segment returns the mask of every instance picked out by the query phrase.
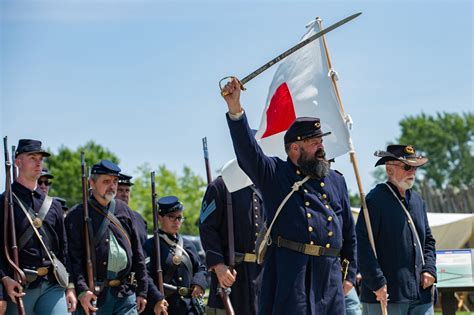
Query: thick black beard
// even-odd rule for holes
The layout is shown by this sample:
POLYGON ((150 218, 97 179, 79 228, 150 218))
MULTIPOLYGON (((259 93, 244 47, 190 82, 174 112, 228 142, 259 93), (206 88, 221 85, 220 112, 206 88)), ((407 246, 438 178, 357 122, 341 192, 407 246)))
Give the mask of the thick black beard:
POLYGON ((304 175, 309 176, 312 178, 323 178, 327 176, 329 172, 330 168, 330 163, 325 157, 325 153, 324 149, 317 150, 313 157, 309 157, 302 148, 300 151, 300 156, 297 161, 299 167, 304 175))

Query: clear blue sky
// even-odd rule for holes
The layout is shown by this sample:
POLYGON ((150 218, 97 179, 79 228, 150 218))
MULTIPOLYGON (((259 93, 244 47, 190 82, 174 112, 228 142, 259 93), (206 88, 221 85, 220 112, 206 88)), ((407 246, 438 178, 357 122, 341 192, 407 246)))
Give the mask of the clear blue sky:
MULTIPOLYGON (((2 136, 9 135, 10 144, 16 144, 19 138, 39 138, 54 154, 62 144, 74 149, 92 139, 118 155, 124 172, 135 174, 137 166, 147 162, 155 166, 162 164, 179 173, 185 164, 204 177, 201 138, 207 135, 212 169, 217 170, 234 155, 225 118, 226 106, 219 94, 217 83, 222 76, 234 74, 243 77, 272 58, 295 44, 304 33, 306 23, 319 15, 326 26, 360 10, 363 16, 328 35, 327 40, 334 67, 339 74, 339 84, 344 107, 354 120, 352 135, 366 192, 373 184, 371 173, 376 160, 372 153, 400 135, 398 122, 406 116, 424 113, 473 111, 473 5, 471 1, 245 1, 110 1, 1 1, 0 5, 1 12, 0 85, 1 91, 0 126, 2 136)), ((253 128, 258 126, 275 67, 248 83, 242 101, 253 128)), ((347 156, 339 157, 333 166, 345 174, 350 190, 356 191, 355 178, 347 156)))

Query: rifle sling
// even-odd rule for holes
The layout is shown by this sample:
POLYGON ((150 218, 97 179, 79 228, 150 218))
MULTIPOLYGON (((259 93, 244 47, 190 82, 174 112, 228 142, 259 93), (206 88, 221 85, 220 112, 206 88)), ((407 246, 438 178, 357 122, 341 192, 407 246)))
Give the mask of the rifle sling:
MULTIPOLYGON (((53 200, 53 198, 47 195, 46 195, 41 206, 39 211, 37 214, 30 208, 29 207, 28 212, 32 218, 39 219, 42 223, 44 220, 51 207, 53 200)), ((31 225, 28 226, 28 227, 23 233, 19 239, 18 242, 19 251, 21 251, 31 238, 32 237, 34 233, 33 229, 31 225)), ((15 195, 15 201, 19 202, 19 198, 15 195)))

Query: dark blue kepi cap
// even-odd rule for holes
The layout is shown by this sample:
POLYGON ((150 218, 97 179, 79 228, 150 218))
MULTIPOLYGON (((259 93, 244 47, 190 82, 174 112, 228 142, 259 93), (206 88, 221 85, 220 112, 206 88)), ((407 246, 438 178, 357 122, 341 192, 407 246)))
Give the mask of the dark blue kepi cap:
POLYGON ((183 211, 184 207, 181 202, 180 202, 176 196, 167 196, 159 199, 158 202, 159 214, 162 215, 162 216, 175 211, 183 211))
POLYGON ((131 186, 135 185, 131 182, 131 179, 134 177, 121 173, 119 175, 119 179, 118 184, 121 185, 131 186))
POLYGON ((55 177, 50 173, 49 173, 48 169, 44 168, 43 167, 41 174, 40 178, 41 177, 45 177, 49 179, 53 179, 55 177))
POLYGON ((114 163, 108 160, 101 160, 100 162, 92 166, 91 173, 92 174, 104 175, 108 175, 119 176, 121 169, 114 163))
POLYGON ((25 153, 39 153, 46 157, 50 157, 50 153, 46 152, 42 147, 42 142, 38 140, 26 139, 20 139, 15 153, 15 157, 16 157, 20 154, 25 153))
POLYGON ((284 136, 284 143, 286 144, 315 137, 322 137, 331 134, 331 132, 327 132, 325 133, 321 130, 321 126, 320 119, 315 117, 297 117, 286 132, 284 136))

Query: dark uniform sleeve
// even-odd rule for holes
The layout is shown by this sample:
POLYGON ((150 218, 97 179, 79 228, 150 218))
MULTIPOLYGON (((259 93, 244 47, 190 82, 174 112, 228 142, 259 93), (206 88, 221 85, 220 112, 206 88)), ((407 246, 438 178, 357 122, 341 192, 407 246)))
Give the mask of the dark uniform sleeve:
POLYGON ((194 285, 200 286, 203 290, 206 290, 208 286, 207 279, 206 280, 207 275, 207 271, 205 265, 201 262, 198 254, 193 244, 188 244, 185 249, 191 257, 193 264, 193 276, 191 282, 191 286, 194 285))
POLYGON ((143 250, 146 262, 147 271, 148 279, 148 293, 147 297, 148 303, 152 309, 156 303, 164 299, 163 294, 159 291, 157 286, 154 281, 154 277, 153 276, 156 271, 153 268, 153 263, 152 258, 151 260, 154 244, 154 237, 147 239, 143 245, 143 250))
POLYGON ((257 187, 265 187, 264 183, 271 183, 275 174, 277 165, 275 158, 272 158, 265 155, 254 137, 247 120, 245 112, 239 120, 232 120, 227 113, 227 120, 232 140, 238 163, 241 168, 257 187))
POLYGON ((85 268, 84 249, 83 250, 84 242, 84 227, 82 211, 82 205, 78 206, 75 206, 68 214, 65 221, 68 244, 68 257, 72 281, 74 282, 77 295, 88 290, 86 275, 84 273, 85 268))
POLYGON ((206 265, 210 268, 221 263, 225 264, 224 251, 222 244, 223 237, 221 231, 224 224, 225 195, 223 190, 224 186, 221 178, 220 177, 209 184, 203 199, 199 224, 201 241, 206 254, 206 265))
POLYGON ((346 184, 344 179, 341 175, 341 186, 342 186, 340 190, 342 194, 341 199, 341 204, 343 211, 342 215, 343 217, 343 243, 341 251, 341 259, 347 259, 350 263, 346 280, 350 281, 354 284, 356 283, 357 263, 357 256, 356 254, 357 250, 356 246, 357 242, 356 237, 354 220, 350 206, 349 197, 346 184))
POLYGON ((422 269, 422 273, 427 272, 431 274, 437 280, 436 261, 436 257, 435 240, 432 234, 427 216, 426 209, 426 205, 427 204, 423 203, 425 230, 424 256, 425 264, 422 269))
POLYGON ((131 238, 133 258, 132 256, 132 269, 135 273, 135 278, 136 276, 138 287, 137 285, 136 295, 146 298, 148 289, 148 276, 146 268, 145 259, 142 247, 142 244, 139 237, 136 220, 132 210, 127 207, 130 217, 132 224, 131 238))
MULTIPOLYGON (((358 266, 364 282, 371 291, 375 291, 379 289, 387 283, 386 279, 383 274, 382 270, 379 265, 369 241, 365 218, 361 208, 356 225, 357 245, 358 266)), ((375 239, 379 233, 380 227, 380 210, 372 199, 371 199, 369 194, 366 200, 368 210, 373 234, 375 239)))

